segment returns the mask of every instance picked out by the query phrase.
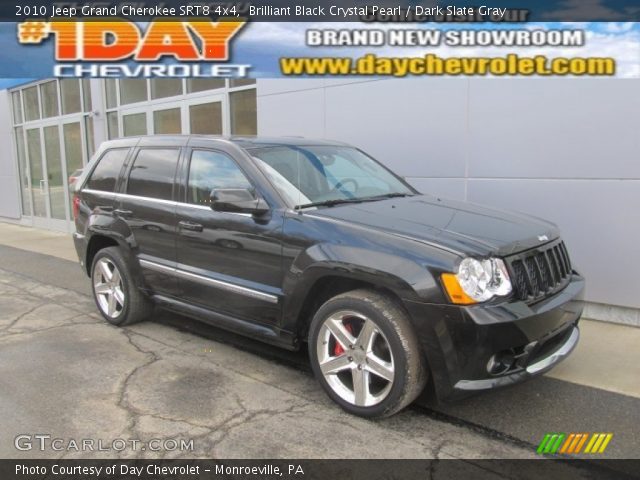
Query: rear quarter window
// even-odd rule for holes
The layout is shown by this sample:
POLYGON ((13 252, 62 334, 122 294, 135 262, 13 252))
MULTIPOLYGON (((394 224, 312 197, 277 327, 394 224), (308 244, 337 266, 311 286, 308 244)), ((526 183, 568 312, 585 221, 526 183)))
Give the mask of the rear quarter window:
POLYGON ((116 184, 126 158, 129 152, 128 148, 122 149, 114 149, 106 151, 98 162, 86 184, 87 189, 109 192, 114 192, 116 184))

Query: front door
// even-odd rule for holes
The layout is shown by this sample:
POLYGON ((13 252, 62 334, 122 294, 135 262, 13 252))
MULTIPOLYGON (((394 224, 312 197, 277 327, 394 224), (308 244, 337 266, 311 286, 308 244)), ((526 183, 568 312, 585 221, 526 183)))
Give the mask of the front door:
POLYGON ((177 256, 181 297, 206 308, 242 319, 274 325, 280 317, 281 271, 282 244, 280 239, 283 220, 281 212, 274 210, 263 218, 255 218, 248 214, 217 212, 210 209, 210 194, 214 188, 253 188, 251 183, 233 159, 224 152, 206 149, 193 149, 187 154, 183 194, 176 211, 178 223, 177 256))

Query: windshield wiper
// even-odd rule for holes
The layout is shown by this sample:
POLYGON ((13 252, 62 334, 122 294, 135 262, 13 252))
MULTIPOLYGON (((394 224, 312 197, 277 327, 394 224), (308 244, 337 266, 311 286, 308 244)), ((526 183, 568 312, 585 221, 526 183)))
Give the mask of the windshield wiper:
POLYGON ((371 201, 383 200, 389 198, 413 196, 412 194, 396 192, 392 193, 367 197, 363 197, 348 199, 338 199, 328 200, 299 205, 295 207, 296 210, 313 207, 320 206, 332 206, 341 204, 354 203, 361 203, 371 201))
POLYGON ((407 193, 393 192, 395 193, 390 193, 386 194, 373 196, 369 197, 364 197, 365 200, 380 200, 390 198, 404 197, 408 197, 413 196, 413 194, 407 193))
POLYGON ((352 203, 360 203, 368 200, 365 198, 354 198, 352 199, 336 199, 321 201, 298 205, 294 208, 297 210, 319 206, 332 206, 341 204, 352 203))

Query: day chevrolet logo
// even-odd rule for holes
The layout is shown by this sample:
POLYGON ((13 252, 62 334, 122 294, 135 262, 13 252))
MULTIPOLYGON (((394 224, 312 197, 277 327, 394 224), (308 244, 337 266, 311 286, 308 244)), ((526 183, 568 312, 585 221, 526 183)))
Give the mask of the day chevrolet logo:
POLYGON ((603 454, 613 437, 613 433, 572 433, 568 434, 562 433, 547 433, 542 440, 537 449, 537 454, 578 454, 582 453, 589 454, 603 454))
POLYGON ((151 21, 144 29, 136 23, 120 19, 116 21, 100 21, 95 18, 91 21, 79 22, 55 19, 49 22, 31 20, 18 24, 17 37, 20 44, 40 44, 54 34, 55 38, 55 59, 61 61, 79 60, 84 61, 117 61, 131 58, 137 61, 155 61, 167 56, 184 61, 225 61, 229 59, 229 51, 230 41, 245 24, 244 19, 221 19, 216 23, 207 18, 190 18, 189 21, 151 21))

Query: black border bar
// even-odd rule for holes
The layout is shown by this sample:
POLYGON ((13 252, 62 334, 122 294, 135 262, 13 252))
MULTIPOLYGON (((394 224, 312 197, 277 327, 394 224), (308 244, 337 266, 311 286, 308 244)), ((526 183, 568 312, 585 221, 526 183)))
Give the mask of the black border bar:
POLYGON ((592 2, 570 2, 566 0, 454 0, 445 1, 385 0, 302 0, 295 2, 288 0, 162 0, 158 2, 147 0, 78 0, 35 0, 31 2, 0 2, 0 21, 22 21, 55 16, 54 6, 58 7, 59 15, 65 16, 75 11, 76 19, 96 18, 91 8, 107 9, 107 16, 101 16, 101 20, 116 20, 123 15, 123 6, 152 8, 152 14, 128 14, 127 20, 148 21, 157 17, 175 20, 189 16, 207 16, 215 20, 232 16, 244 17, 250 21, 307 22, 361 22, 460 23, 483 22, 499 23, 538 22, 605 22, 640 21, 640 11, 635 0, 600 0, 597 8, 593 8, 592 2), (506 9, 507 14, 493 15, 479 7, 506 9), (345 15, 344 9, 337 14, 337 8, 352 9, 352 15, 345 15), (110 8, 115 17, 109 13, 110 8))
MULTIPOLYGON (((0 460, 0 477, 4 480, 24 480, 47 479, 73 480, 77 479, 114 480, 118 479, 163 480, 262 479, 271 480, 317 479, 380 480, 386 479, 422 480, 436 478, 471 478, 475 480, 517 479, 524 480, 544 478, 569 480, 590 478, 623 480, 640 478, 640 460, 610 460, 584 459, 568 460, 541 457, 533 460, 318 460, 122 460, 115 459, 95 460, 0 460)), ((319 455, 322 450, 319 444, 319 455)))

